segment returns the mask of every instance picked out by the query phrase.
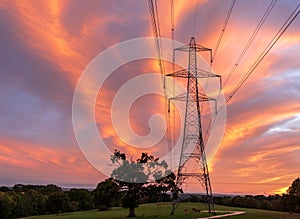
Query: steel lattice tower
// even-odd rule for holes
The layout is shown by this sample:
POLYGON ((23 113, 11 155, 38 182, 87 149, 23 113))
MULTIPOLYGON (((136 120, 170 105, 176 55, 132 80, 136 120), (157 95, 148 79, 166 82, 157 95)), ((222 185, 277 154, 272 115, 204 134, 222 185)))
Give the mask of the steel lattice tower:
MULTIPOLYGON (((208 208, 209 212, 215 213, 213 201, 211 185, 205 151, 201 121, 201 102, 204 101, 216 100, 207 96, 207 95, 203 93, 199 87, 198 80, 200 78, 219 77, 221 81, 221 76, 197 68, 197 52, 209 52, 211 58, 212 50, 196 44, 194 36, 192 37, 189 44, 175 49, 175 50, 188 52, 189 58, 188 69, 178 71, 165 75, 168 76, 178 77, 187 79, 187 92, 172 98, 172 99, 177 100, 186 101, 186 107, 184 127, 184 133, 178 170, 177 177, 177 186, 181 189, 183 183, 189 178, 196 178, 204 188, 206 193, 208 208)), ((174 213, 174 207, 171 212, 174 213)))

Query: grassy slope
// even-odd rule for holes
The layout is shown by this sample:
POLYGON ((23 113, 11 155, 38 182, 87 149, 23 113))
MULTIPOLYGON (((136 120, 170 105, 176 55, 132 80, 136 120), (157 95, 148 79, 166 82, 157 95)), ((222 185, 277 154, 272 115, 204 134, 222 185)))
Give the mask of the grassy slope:
MULTIPOLYGON (((164 203, 160 206, 153 204, 142 205, 136 209, 137 218, 150 219, 177 219, 181 218, 188 219, 194 219, 207 216, 209 215, 206 213, 195 213, 191 211, 192 208, 201 209, 206 209, 201 203, 181 203, 177 209, 173 217, 169 215, 171 209, 171 205, 167 203, 164 203), (190 211, 185 213, 184 209, 188 209, 190 211)), ((113 210, 101 212, 99 211, 95 211, 79 212, 62 214, 58 216, 54 215, 50 215, 34 217, 30 217, 33 219, 97 219, 123 219, 127 217, 128 211, 127 209, 119 208, 114 208, 113 210)), ((287 218, 300 219, 300 214, 289 215, 289 213, 283 212, 278 212, 262 210, 254 209, 237 208, 222 206, 216 206, 216 210, 241 211, 245 211, 247 214, 237 216, 225 217, 229 219, 231 218, 242 219, 282 219, 287 218)))

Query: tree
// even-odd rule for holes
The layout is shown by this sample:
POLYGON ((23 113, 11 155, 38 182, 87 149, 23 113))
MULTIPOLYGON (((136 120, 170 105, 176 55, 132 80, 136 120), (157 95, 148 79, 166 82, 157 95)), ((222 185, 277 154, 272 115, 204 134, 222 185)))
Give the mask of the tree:
POLYGON ((14 207, 12 211, 12 218, 17 218, 29 216, 28 207, 29 207, 28 204, 29 204, 26 200, 23 192, 21 193, 14 193, 12 194, 14 205, 14 207))
POLYGON ((12 217, 11 216, 13 208, 13 204, 12 200, 7 194, 3 193, 0 192, 0 218, 4 219, 8 219, 12 217))
POLYGON ((259 208, 268 210, 272 210, 272 205, 270 201, 266 200, 262 200, 259 204, 259 208))
POLYGON ((292 184, 287 191, 288 195, 288 201, 285 200, 285 204, 287 201, 288 205, 288 209, 291 211, 298 212, 300 212, 300 178, 298 178, 294 180, 292 184))
POLYGON ((48 197, 48 199, 46 203, 47 208, 49 212, 50 213, 54 213, 58 215, 60 211, 61 212, 64 212, 69 210, 69 206, 70 206, 69 198, 66 193, 62 191, 58 191, 58 192, 51 193, 48 197))
POLYGON ((76 208, 72 210, 78 210, 80 211, 92 209, 92 196, 90 192, 86 189, 71 189, 68 193, 69 199, 70 197, 70 202, 74 204, 75 202, 76 208))
POLYGON ((13 191, 19 193, 26 192, 30 190, 35 190, 40 193, 44 195, 48 195, 52 193, 61 191, 63 190, 59 187, 55 185, 51 184, 45 185, 47 186, 41 185, 29 185, 17 184, 12 187, 12 189, 13 191))
POLYGON ((287 191, 289 195, 291 195, 300 196, 300 178, 298 178, 294 180, 292 184, 287 191))
POLYGON ((7 192, 11 191, 11 189, 5 186, 1 186, 0 188, 0 192, 7 192))
POLYGON ((246 206, 244 207, 251 208, 257 208, 258 206, 258 201, 254 198, 251 196, 247 196, 249 197, 245 197, 246 201, 246 206))
POLYGON ((160 193, 165 193, 168 191, 175 192, 180 190, 176 187, 175 180, 175 175, 172 171, 168 169, 168 164, 164 161, 160 162, 158 158, 155 158, 147 153, 142 153, 140 158, 135 161, 130 161, 126 159, 126 154, 116 150, 111 157, 112 163, 117 166, 113 171, 111 175, 119 185, 122 191, 123 195, 122 203, 123 207, 129 209, 128 217, 136 217, 135 209, 143 199, 147 198, 147 186, 154 185, 158 187, 157 192, 160 193))
POLYGON ((34 189, 36 190, 42 194, 45 195, 50 195, 52 193, 57 192, 61 192, 62 190, 62 188, 52 184, 49 184, 45 186, 38 186, 34 189))
POLYGON ((45 208, 45 200, 43 196, 35 190, 33 189, 31 189, 26 192, 26 193, 22 195, 22 199, 21 200, 23 204, 22 204, 25 211, 26 216, 30 216, 42 214, 45 208))
POLYGON ((118 202, 119 199, 120 201, 120 188, 118 184, 111 178, 109 178, 104 181, 99 183, 93 193, 94 195, 94 199, 95 207, 96 207, 100 210, 107 210, 114 206, 116 206, 118 202))

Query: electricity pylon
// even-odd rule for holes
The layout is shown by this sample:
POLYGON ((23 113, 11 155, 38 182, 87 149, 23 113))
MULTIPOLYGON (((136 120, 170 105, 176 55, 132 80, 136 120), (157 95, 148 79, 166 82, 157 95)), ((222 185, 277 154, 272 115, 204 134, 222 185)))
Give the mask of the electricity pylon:
MULTIPOLYGON (((197 68, 197 52, 208 52, 212 58, 212 50, 210 49, 196 44, 194 36, 192 37, 189 44, 175 49, 175 50, 188 52, 189 58, 188 69, 185 69, 168 74, 166 76, 185 78, 187 81, 186 93, 170 98, 174 100, 186 101, 186 108, 184 126, 184 133, 177 175, 177 187, 182 188, 182 183, 185 183, 188 178, 196 178, 204 188, 206 193, 208 209, 210 213, 215 213, 214 205, 213 201, 211 184, 210 181, 208 168, 205 151, 205 147, 203 137, 201 121, 201 101, 217 101, 214 99, 209 97, 200 90, 198 80, 201 78, 219 77, 221 84, 221 76, 197 68)), ((174 214, 175 204, 173 206, 171 214, 174 214)))

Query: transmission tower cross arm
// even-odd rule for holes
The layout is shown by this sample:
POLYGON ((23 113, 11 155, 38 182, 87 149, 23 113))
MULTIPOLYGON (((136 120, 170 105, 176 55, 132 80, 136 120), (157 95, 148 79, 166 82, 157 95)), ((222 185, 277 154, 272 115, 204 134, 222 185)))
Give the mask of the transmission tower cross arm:
POLYGON ((184 78, 192 77, 193 78, 210 78, 217 77, 221 78, 221 76, 208 71, 206 71, 202 69, 197 69, 195 75, 192 75, 188 70, 184 69, 181 70, 177 71, 176 71, 172 73, 166 74, 166 76, 170 76, 184 78))
MULTIPOLYGON (((186 98, 190 98, 192 97, 187 97, 187 94, 185 93, 181 93, 183 94, 180 94, 176 96, 169 98, 169 100, 185 101, 188 99, 186 98)), ((208 96, 205 94, 199 93, 198 96, 199 101, 216 101, 216 99, 208 96)))
POLYGON ((174 51, 178 51, 195 52, 209 52, 210 56, 210 62, 212 65, 213 60, 212 49, 210 48, 205 47, 201 45, 197 44, 196 43, 195 37, 191 37, 190 43, 185 45, 174 49, 174 51))
POLYGON ((212 49, 210 48, 208 48, 198 44, 196 44, 195 39, 193 36, 190 41, 190 43, 180 47, 179 47, 174 50, 182 51, 186 51, 188 52, 192 50, 197 52, 206 51, 212 51, 212 49))

